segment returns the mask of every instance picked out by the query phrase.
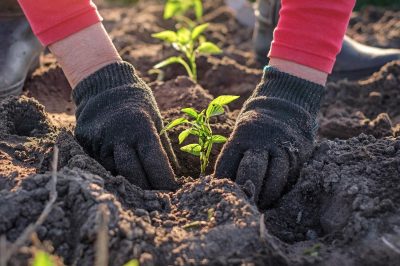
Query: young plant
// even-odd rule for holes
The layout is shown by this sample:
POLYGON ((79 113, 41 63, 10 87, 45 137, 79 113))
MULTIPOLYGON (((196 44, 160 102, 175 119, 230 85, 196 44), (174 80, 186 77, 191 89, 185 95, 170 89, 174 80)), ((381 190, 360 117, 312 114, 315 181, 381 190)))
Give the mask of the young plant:
POLYGON ((55 265, 53 260, 50 255, 47 252, 39 250, 40 251, 35 252, 35 256, 33 261, 32 266, 53 266, 55 265))
POLYGON ((194 25, 194 22, 187 17, 186 14, 189 10, 193 10, 195 15, 198 22, 202 21, 203 12, 203 8, 202 1, 200 0, 167 0, 167 1, 164 8, 164 13, 163 15, 164 19, 168 19, 172 18, 178 21, 182 21, 186 22, 190 25, 194 25))
POLYGON ((221 135, 213 135, 213 133, 210 124, 210 118, 224 113, 224 106, 239 98, 239 96, 224 95, 218 97, 212 101, 210 103, 206 109, 199 112, 192 108, 185 108, 181 111, 186 114, 189 118, 182 117, 174 120, 168 124, 161 130, 160 135, 161 135, 175 127, 184 124, 189 126, 178 135, 179 145, 184 142, 188 136, 192 135, 198 137, 198 142, 186 145, 180 148, 183 151, 199 157, 200 161, 200 169, 201 175, 205 175, 205 170, 209 163, 209 157, 214 143, 225 143, 227 139, 221 135))
POLYGON ((189 76, 195 81, 197 81, 197 70, 196 59, 199 54, 219 54, 223 51, 215 44, 207 41, 202 34, 210 24, 206 23, 195 27, 191 30, 185 27, 181 28, 175 32, 168 30, 153 34, 152 36, 165 42, 171 44, 173 48, 182 54, 179 56, 173 56, 162 61, 154 66, 155 69, 159 69, 172 64, 181 64, 185 69, 189 76))

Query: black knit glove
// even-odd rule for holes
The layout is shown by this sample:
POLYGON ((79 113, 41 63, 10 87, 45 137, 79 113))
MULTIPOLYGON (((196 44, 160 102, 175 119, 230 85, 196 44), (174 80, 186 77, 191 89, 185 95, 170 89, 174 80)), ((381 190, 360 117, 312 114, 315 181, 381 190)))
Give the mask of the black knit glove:
POLYGON ((135 73, 133 66, 124 62, 111 64, 99 70, 78 84, 72 94, 77 107, 76 115, 77 123, 75 133, 79 142, 89 154, 99 161, 104 167, 113 173, 123 175, 132 183, 144 189, 174 190, 177 186, 173 171, 169 163, 168 156, 174 164, 176 160, 167 136, 160 138, 158 133, 163 126, 162 120, 157 105, 150 89, 135 73))
POLYGON ((266 67, 262 81, 245 104, 239 115, 234 131, 222 151, 217 161, 215 175, 220 178, 229 178, 236 181, 240 185, 246 187, 254 185, 254 200, 262 210, 267 207, 281 196, 289 178, 295 177, 302 165, 309 157, 313 147, 314 137, 317 127, 316 116, 325 90, 323 86, 289 75, 271 67, 266 67))

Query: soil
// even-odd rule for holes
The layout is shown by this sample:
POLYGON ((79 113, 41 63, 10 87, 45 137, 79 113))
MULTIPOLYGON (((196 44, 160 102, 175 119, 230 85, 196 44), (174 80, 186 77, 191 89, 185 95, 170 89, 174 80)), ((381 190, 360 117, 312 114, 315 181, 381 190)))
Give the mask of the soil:
MULTIPOLYGON (((144 265, 398 265, 400 260, 400 108, 400 61, 387 64, 380 71, 365 79, 351 82, 344 80, 329 84, 319 119, 320 127, 318 138, 312 157, 304 166, 297 181, 273 207, 265 211, 259 211, 250 197, 231 181, 214 179, 211 174, 198 179, 198 159, 180 151, 177 139, 180 128, 171 131, 170 137, 182 168, 177 173, 183 186, 175 192, 143 190, 131 184, 122 176, 113 176, 96 161, 87 155, 74 138, 74 106, 70 97, 71 90, 60 68, 49 53, 42 55, 42 63, 25 84, 25 96, 9 98, 0 102, 0 235, 6 235, 8 248, 28 225, 36 221, 49 198, 51 173, 50 164, 55 143, 60 149, 57 177, 57 200, 46 220, 36 231, 38 238, 57 259, 67 265, 94 265, 95 243, 101 227, 100 209, 106 207, 108 233, 109 265, 121 265, 135 257, 144 265)), ((219 0, 205 3, 206 20, 212 22, 207 37, 220 45, 224 51, 222 55, 201 57, 198 63, 200 80, 198 84, 183 76, 184 72, 178 66, 166 69, 163 82, 148 72, 155 63, 174 53, 172 49, 151 38, 152 33, 173 26, 171 22, 161 20, 162 6, 147 0, 131 7, 118 7, 103 3, 101 10, 105 25, 123 58, 133 64, 152 88, 164 119, 169 121, 181 115, 180 108, 191 107, 201 110, 215 97, 222 94, 240 95, 241 99, 213 123, 214 132, 227 136, 232 130, 241 105, 261 79, 262 71, 251 52, 251 30, 238 24, 231 13, 219 0)), ((400 11, 372 7, 353 14, 348 34, 364 43, 385 47, 399 47, 400 24, 400 11)), ((26 243, 11 259, 8 265, 26 265, 35 251, 36 244, 26 243)), ((212 167, 222 145, 215 145, 208 173, 212 173, 212 167)))

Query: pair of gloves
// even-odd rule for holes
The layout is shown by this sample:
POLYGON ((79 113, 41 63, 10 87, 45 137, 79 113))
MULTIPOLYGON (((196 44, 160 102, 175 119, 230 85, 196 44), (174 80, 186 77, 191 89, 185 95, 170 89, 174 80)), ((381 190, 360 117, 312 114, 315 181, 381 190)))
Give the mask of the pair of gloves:
MULTIPOLYGON (((215 176, 222 178, 230 178, 240 185, 253 187, 253 195, 260 208, 266 208, 280 197, 290 177, 294 176, 304 162, 309 156, 312 150, 315 132, 317 128, 316 117, 321 99, 324 93, 324 87, 268 67, 266 67, 262 81, 245 104, 238 118, 234 131, 222 151, 216 165, 215 176)), ((87 152, 113 173, 122 175, 128 178, 130 182, 144 189, 174 190, 178 187, 171 164, 176 164, 176 159, 169 141, 166 135, 159 136, 163 123, 155 100, 150 89, 137 75, 133 67, 125 62, 111 64, 99 70, 81 82, 73 91, 73 97, 77 107, 77 124, 75 133, 78 140, 87 152)))

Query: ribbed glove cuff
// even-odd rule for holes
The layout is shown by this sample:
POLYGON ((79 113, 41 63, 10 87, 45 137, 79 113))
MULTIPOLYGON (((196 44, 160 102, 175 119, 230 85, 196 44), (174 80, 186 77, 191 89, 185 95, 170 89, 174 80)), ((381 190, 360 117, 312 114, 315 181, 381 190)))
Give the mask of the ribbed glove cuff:
POLYGON ((108 65, 104 67, 92 74, 88 77, 81 81, 73 91, 72 96, 77 106, 84 99, 92 97, 108 89, 112 89, 118 87, 135 83, 139 81, 138 77, 136 76, 134 67, 130 64, 126 62, 116 62, 108 65))
POLYGON ((255 92, 255 96, 264 96, 286 100, 301 107, 310 113, 311 115, 316 116, 319 110, 321 101, 324 95, 326 90, 324 86, 311 82, 278 70, 270 66, 265 66, 264 72, 261 84, 257 88, 255 92))

